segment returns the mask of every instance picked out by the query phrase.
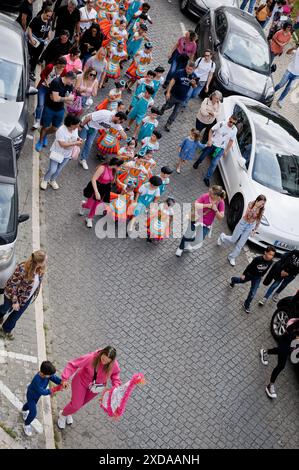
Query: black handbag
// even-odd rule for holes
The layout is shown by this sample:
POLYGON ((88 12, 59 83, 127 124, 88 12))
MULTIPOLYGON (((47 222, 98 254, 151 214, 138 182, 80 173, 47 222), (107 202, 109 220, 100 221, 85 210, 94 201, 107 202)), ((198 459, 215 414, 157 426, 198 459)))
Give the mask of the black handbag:
POLYGON ((89 198, 94 194, 94 191, 91 180, 84 189, 83 192, 84 197, 89 198))

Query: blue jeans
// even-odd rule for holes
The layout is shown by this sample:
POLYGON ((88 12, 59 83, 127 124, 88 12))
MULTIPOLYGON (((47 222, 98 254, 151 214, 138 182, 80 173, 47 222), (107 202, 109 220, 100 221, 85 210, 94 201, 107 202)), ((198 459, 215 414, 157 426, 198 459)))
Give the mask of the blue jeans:
POLYGON ((35 112, 35 118, 36 120, 40 120, 41 118, 45 103, 45 99, 48 91, 48 87, 42 85, 39 89, 38 92, 38 101, 37 106, 35 112))
MULTIPOLYGON (((212 158, 211 161, 210 165, 207 172, 205 176, 205 178, 210 179, 212 176, 216 168, 218 163, 224 152, 224 149, 221 149, 217 155, 217 156, 212 158)), ((213 145, 210 147, 206 147, 202 152, 200 156, 197 160, 194 165, 199 165, 206 157, 214 152, 217 148, 217 147, 213 145)))
POLYGON ((64 167, 70 160, 69 158, 65 158, 61 163, 59 163, 51 159, 49 159, 49 166, 47 171, 44 176, 44 180, 47 181, 56 181, 57 177, 59 176, 61 172, 64 167))
POLYGON ((281 280, 282 279, 276 280, 275 279, 271 285, 270 285, 265 294, 264 297, 268 299, 276 289, 276 294, 278 294, 282 292, 287 286, 290 283, 294 280, 296 276, 289 276, 281 280))
POLYGON ((248 12, 252 14, 253 12, 256 1, 257 0, 243 0, 243 1, 240 7, 243 11, 244 10, 247 5, 249 1, 249 5, 248 12))
POLYGON ((22 411, 29 411, 28 417, 26 418, 25 423, 26 426, 31 424, 31 423, 35 418, 37 415, 37 404, 38 400, 34 399, 27 394, 27 401, 24 405, 22 409, 22 411))
POLYGON ((95 139, 97 135, 97 129, 91 128, 88 129, 84 128, 79 132, 80 139, 81 138, 86 141, 85 142, 85 143, 80 156, 80 160, 85 160, 85 162, 88 158, 95 139))
POLYGON ((245 307, 249 309, 250 305, 252 301, 255 296, 258 289, 261 281, 261 277, 254 277, 249 275, 245 275, 245 279, 244 280, 239 277, 232 277, 231 279, 231 283, 233 284, 237 284, 241 283, 242 284, 250 281, 251 283, 251 287, 248 295, 244 303, 245 307))
POLYGON ((8 317, 5 321, 2 326, 4 332, 6 333, 10 333, 15 327, 16 323, 25 311, 30 304, 31 300, 31 298, 29 298, 27 302, 21 307, 20 307, 19 311, 11 311, 12 307, 12 301, 5 296, 4 297, 4 302, 0 307, 0 318, 3 318, 10 310, 11 312, 8 317))
POLYGON ((281 94, 278 100, 278 101, 282 101, 287 95, 289 92, 291 88, 291 85, 293 81, 299 78, 299 76, 293 74, 287 70, 286 70, 283 76, 278 84, 274 87, 275 92, 279 90, 281 88, 285 86, 285 88, 281 94))
POLYGON ((236 244, 235 249, 228 256, 229 259, 235 259, 240 253, 242 249, 249 237, 251 232, 254 228, 256 224, 255 222, 251 224, 247 222, 242 218, 241 219, 235 228, 231 236, 226 235, 221 233, 221 241, 225 244, 236 244))
POLYGON ((184 103, 184 106, 188 106, 187 105, 190 99, 193 99, 198 97, 202 90, 205 86, 205 83, 201 85, 196 85, 198 86, 194 88, 190 88, 189 93, 188 91, 187 97, 184 103))

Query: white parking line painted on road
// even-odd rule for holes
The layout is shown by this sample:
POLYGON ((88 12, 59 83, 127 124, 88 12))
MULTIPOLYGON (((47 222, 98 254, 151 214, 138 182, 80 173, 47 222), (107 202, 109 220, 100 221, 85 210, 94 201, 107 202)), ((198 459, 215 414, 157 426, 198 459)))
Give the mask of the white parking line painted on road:
MULTIPOLYGON (((37 363, 37 357, 26 355, 18 353, 10 352, 3 349, 2 350, 2 345, 0 341, 0 357, 1 359, 5 357, 11 358, 12 359, 21 360, 27 362, 37 363)), ((4 343, 3 346, 4 348, 4 343)))
POLYGON ((187 31, 185 26, 183 22, 180 22, 180 27, 183 34, 184 35, 185 35, 187 31))
MULTIPOLYGON (((0 393, 2 393, 13 405, 18 411, 22 411, 23 404, 11 391, 1 380, 0 383, 0 393)), ((43 431, 43 427, 41 423, 36 419, 34 419, 34 420, 31 424, 40 435, 43 431)))

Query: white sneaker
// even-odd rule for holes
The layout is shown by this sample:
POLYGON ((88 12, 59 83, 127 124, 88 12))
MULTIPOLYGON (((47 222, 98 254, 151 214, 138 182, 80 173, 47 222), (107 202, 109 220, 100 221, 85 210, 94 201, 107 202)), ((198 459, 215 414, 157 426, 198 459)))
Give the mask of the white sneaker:
POLYGON ((268 361, 268 354, 266 350, 265 349, 261 349, 260 351, 260 355, 261 361, 263 365, 267 366, 269 362, 268 361))
POLYGON ((44 190, 46 190, 48 185, 48 182, 43 179, 40 184, 40 188, 44 190))
POLYGON ((33 125, 32 128, 35 129, 39 129, 41 127, 40 120, 36 120, 33 125))
POLYGON ((86 160, 79 160, 80 165, 82 166, 84 170, 88 170, 89 168, 87 163, 86 160))
POLYGON ((176 171, 179 175, 181 173, 181 169, 180 168, 176 168, 176 171))
POLYGON ((258 305, 263 306, 264 306, 268 299, 264 297, 259 301, 258 305))
POLYGON ((88 228, 92 228, 93 224, 93 220, 89 218, 86 218, 86 224, 88 228))
POLYGON ((57 424, 59 429, 65 429, 66 423, 66 421, 67 417, 62 415, 62 409, 59 413, 59 416, 57 424))
POLYGON ((31 437, 32 435, 32 429, 31 425, 25 425, 24 423, 23 428, 24 432, 26 436, 31 437))
POLYGON ((67 425, 71 425, 73 424, 73 420, 72 415, 68 415, 66 418, 66 423, 67 425))
POLYGON ((228 260, 231 266, 235 266, 236 264, 235 259, 233 258, 228 257, 228 260))
POLYGON ((176 256, 179 257, 181 257, 183 252, 183 250, 179 248, 178 248, 176 252, 176 256))
POLYGON ((268 397, 273 399, 277 398, 277 395, 275 389, 274 384, 269 384, 266 388, 266 392, 268 396, 268 397))
POLYGON ((281 101, 277 100, 276 105, 281 109, 282 108, 282 104, 281 101))
POLYGON ((59 186, 56 181, 50 181, 49 183, 52 188, 52 189, 57 190, 59 189, 59 186))
POLYGON ((25 411, 22 410, 22 416, 24 421, 26 421, 27 418, 29 414, 29 410, 25 411))
POLYGON ((217 240, 217 245, 220 246, 222 245, 222 237, 221 239, 222 234, 220 234, 219 238, 217 240))
POLYGON ((272 301, 276 303, 277 301, 278 303, 279 298, 279 294, 275 293, 272 295, 272 301))
POLYGON ((83 205, 86 201, 84 200, 85 201, 81 201, 81 204, 79 209, 78 214, 82 216, 85 214, 86 209, 82 207, 83 205))

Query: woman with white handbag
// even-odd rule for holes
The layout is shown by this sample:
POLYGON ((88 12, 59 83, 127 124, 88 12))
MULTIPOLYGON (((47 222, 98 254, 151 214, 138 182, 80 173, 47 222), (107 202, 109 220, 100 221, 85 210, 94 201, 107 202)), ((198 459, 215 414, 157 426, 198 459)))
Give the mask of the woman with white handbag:
POLYGON ((40 186, 43 190, 47 189, 48 182, 54 190, 59 189, 59 186, 56 181, 62 170, 71 159, 77 159, 80 152, 80 147, 83 141, 78 135, 78 129, 80 121, 79 117, 69 114, 65 117, 64 124, 56 131, 55 140, 50 150, 49 161, 49 167, 42 180, 40 186))

